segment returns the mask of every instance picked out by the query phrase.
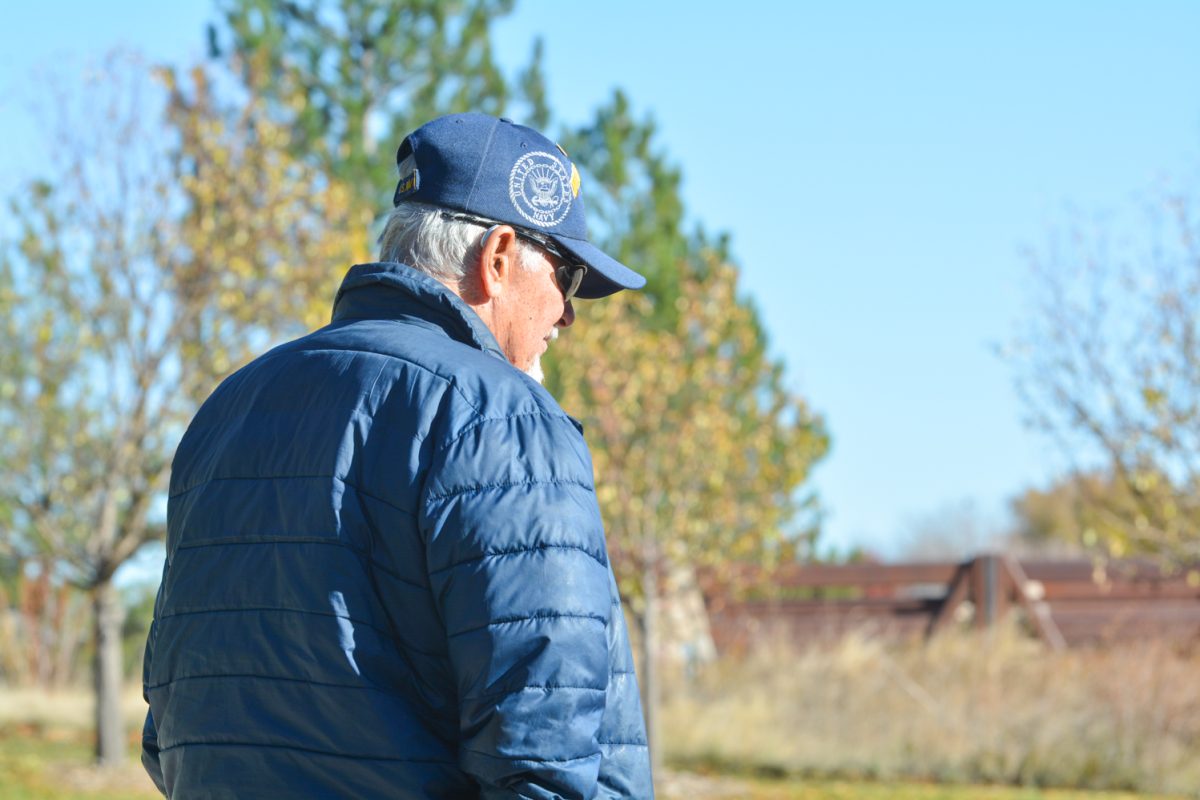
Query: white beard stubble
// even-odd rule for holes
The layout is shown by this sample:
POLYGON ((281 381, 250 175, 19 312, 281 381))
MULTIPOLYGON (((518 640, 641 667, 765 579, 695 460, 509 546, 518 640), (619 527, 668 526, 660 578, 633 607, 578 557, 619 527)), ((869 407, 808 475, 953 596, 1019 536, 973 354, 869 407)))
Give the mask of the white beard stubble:
MULTIPOLYGON (((540 384, 544 384, 544 371, 541 365, 541 357, 540 354, 534 358, 532 363, 524 372, 540 384)), ((551 343, 558 338, 559 329, 556 327, 551 330, 547 338, 551 343)))

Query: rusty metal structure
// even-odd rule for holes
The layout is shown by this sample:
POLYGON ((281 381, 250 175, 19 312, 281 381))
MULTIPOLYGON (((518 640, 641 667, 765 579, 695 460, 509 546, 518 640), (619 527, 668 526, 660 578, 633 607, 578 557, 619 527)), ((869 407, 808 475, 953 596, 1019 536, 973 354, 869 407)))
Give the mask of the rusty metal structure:
POLYGON ((744 650, 763 637, 787 637, 799 643, 865 629, 882 635, 928 637, 955 625, 987 628, 1016 613, 1022 625, 1051 648, 1109 644, 1147 637, 1165 637, 1185 642, 1200 642, 1200 582, 1196 573, 1166 571, 1148 561, 1021 560, 1006 554, 986 553, 962 562, 925 562, 889 564, 787 565, 768 572, 747 566, 703 575, 700 579, 716 649, 726 653, 744 650))

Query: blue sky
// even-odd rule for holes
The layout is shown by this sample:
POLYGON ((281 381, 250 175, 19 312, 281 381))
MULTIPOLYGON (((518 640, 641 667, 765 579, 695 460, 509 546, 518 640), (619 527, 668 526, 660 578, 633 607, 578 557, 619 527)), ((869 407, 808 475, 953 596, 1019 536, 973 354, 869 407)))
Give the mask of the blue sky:
MULTIPOLYGON (((1077 214, 1125 220, 1136 237, 1140 203, 1162 184, 1195 175, 1200 157, 1200 3, 825 3, 578 3, 518 0, 517 11, 496 28, 497 56, 513 71, 526 61, 534 35, 544 36, 551 105, 560 122, 579 123, 618 86, 660 123, 660 143, 683 168, 688 211, 710 229, 730 231, 747 292, 762 311, 775 353, 787 361, 790 384, 826 416, 834 438, 833 452, 817 471, 816 484, 828 511, 824 542, 842 548, 857 544, 898 555, 917 524, 969 502, 986 524, 1002 525, 1006 498, 1057 473, 1064 461, 1049 444, 1023 427, 1009 368, 992 351, 1012 336, 1031 288, 1023 248, 1042 246, 1077 214)), ((45 154, 26 113, 33 72, 67 58, 97 56, 119 43, 180 64, 201 55, 208 1, 71 3, 48 1, 8 8, 0 35, 0 113, 5 121, 7 147, 0 155, 0 189, 7 195, 45 154)))

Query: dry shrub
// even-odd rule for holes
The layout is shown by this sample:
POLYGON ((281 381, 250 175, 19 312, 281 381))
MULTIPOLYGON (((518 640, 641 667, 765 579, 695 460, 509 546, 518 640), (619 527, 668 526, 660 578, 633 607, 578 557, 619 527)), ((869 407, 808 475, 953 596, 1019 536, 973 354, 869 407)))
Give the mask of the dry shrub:
MULTIPOLYGON (((72 733, 90 729, 94 722, 94 693, 84 687, 71 687, 55 690, 33 687, 14 687, 0 684, 0 734, 6 731, 19 730, 30 731, 36 734, 72 733)), ((122 693, 121 700, 124 718, 128 727, 140 731, 146 712, 146 704, 142 698, 140 685, 128 685, 122 693)))
POLYGON ((799 650, 778 645, 766 647, 747 658, 719 663, 693 681, 679 683, 663 704, 665 756, 674 763, 808 775, 887 778, 903 777, 961 782, 996 782, 1046 786, 1188 792, 1200 788, 1200 655, 1155 640, 1112 648, 1051 652, 1013 629, 980 634, 949 633, 927 643, 899 643, 861 633, 799 650))

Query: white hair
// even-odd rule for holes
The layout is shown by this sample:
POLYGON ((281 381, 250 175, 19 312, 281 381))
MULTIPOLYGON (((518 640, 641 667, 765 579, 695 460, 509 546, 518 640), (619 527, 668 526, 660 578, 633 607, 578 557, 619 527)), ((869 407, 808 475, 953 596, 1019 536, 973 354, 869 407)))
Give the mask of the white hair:
MULTIPOLYGON (((457 290, 467 275, 468 265, 478 259, 487 226, 444 216, 438 207, 416 202, 402 202, 393 209, 378 240, 380 247, 380 260, 386 262, 400 262, 426 273, 448 286, 457 290)), ((523 268, 532 268, 524 241, 518 240, 518 261, 523 268)))

